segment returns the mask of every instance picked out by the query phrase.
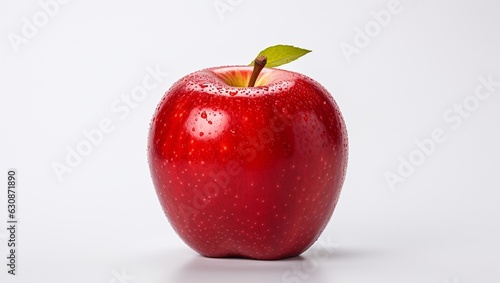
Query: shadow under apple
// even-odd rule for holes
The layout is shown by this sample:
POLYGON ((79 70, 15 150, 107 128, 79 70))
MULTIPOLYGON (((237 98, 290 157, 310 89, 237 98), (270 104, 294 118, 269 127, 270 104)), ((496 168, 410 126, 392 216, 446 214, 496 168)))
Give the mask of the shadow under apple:
POLYGON ((269 261, 234 258, 208 258, 197 255, 192 258, 167 280, 167 282, 238 282, 236 283, 258 282, 262 283, 271 282, 295 283, 300 282, 333 282, 331 276, 332 272, 332 268, 335 268, 335 262, 354 259, 358 257, 370 256, 370 252, 342 250, 344 249, 327 250, 313 247, 300 256, 286 259, 269 261))

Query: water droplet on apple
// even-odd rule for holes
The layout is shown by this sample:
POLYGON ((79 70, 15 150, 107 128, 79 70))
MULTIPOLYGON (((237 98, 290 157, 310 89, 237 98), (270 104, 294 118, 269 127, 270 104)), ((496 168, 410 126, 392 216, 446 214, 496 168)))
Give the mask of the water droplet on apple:
POLYGON ((201 132, 199 133, 200 137, 203 137, 205 135, 203 134, 205 133, 201 132))
POLYGON ((207 117, 207 115, 205 111, 204 110, 201 114, 201 117, 204 119, 208 118, 207 117))
POLYGON ((229 91, 229 95, 232 96, 236 96, 234 95, 238 94, 238 90, 231 90, 233 91, 229 91))

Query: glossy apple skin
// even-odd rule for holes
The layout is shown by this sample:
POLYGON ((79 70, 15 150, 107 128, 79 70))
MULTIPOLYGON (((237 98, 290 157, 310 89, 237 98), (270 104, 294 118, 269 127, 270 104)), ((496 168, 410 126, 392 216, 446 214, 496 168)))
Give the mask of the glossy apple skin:
POLYGON ((229 87, 225 78, 239 74, 245 78, 249 77, 252 67, 234 66, 207 69, 193 73, 176 82, 159 103, 150 126, 148 145, 148 158, 153 182, 162 207, 173 228, 189 246, 202 255, 209 257, 240 257, 256 259, 280 259, 299 255, 315 242, 331 217, 337 202, 345 176, 348 155, 347 132, 340 110, 330 94, 320 84, 301 74, 283 70, 266 68, 260 76, 267 77, 267 85, 250 88, 229 87))

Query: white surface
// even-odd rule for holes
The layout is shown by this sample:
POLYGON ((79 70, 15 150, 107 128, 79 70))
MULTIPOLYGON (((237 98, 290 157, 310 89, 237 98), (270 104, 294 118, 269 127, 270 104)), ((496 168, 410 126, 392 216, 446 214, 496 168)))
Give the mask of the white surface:
MULTIPOLYGON (((279 1, 219 1, 235 5, 220 17, 212 5, 218 1, 72 1, 59 7, 59 11, 15 52, 8 36, 12 33, 21 34, 24 16, 29 19, 42 10, 37 1, 3 0, 0 4, 0 133, 0 173, 5 181, 7 168, 17 168, 19 177, 18 276, 10 276, 2 258, 0 272, 1 282, 312 282, 405 282, 434 283, 499 282, 498 268, 500 251, 500 183, 498 176, 500 153, 500 86, 496 88, 456 130, 442 118, 443 113, 473 94, 480 78, 491 74, 494 81, 500 81, 500 3, 494 0, 466 1, 401 0, 399 13, 348 63, 340 48, 342 42, 353 45, 356 27, 364 29, 374 19, 370 12, 387 8, 389 1, 279 1), (322 83, 333 95, 343 111, 350 137, 350 159, 347 178, 340 201, 330 223, 317 244, 300 258, 271 262, 205 259, 194 253, 176 236, 161 211, 149 175, 146 157, 146 134, 155 106, 170 85, 185 74, 207 67, 248 63, 262 48, 279 43, 292 44, 314 50, 311 54, 283 68, 303 73, 322 83), (73 172, 64 175, 61 183, 52 169, 52 162, 64 162, 67 146, 73 148, 84 139, 82 131, 96 128, 104 118, 114 127, 73 172), (399 155, 406 158, 418 148, 413 141, 429 138, 436 127, 442 129, 446 138, 405 181, 391 189, 383 175, 388 171, 397 171, 399 155), (167 73, 128 114, 111 110, 122 93, 130 93, 156 67, 167 73)), ((0 193, 0 228, 6 220, 6 193, 0 193)), ((0 234, 0 255, 6 256, 5 229, 0 234)))

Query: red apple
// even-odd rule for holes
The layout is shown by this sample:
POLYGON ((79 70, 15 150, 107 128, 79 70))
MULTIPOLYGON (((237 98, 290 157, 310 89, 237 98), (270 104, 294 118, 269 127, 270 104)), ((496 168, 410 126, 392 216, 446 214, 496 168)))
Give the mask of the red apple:
POLYGON ((188 75, 176 82, 165 95, 157 108, 150 126, 148 145, 148 155, 151 174, 156 191, 164 211, 175 231, 194 250, 207 257, 240 257, 258 259, 279 259, 299 255, 315 242, 331 217, 337 202, 344 179, 347 163, 347 132, 340 110, 327 90, 311 78, 294 72, 272 68, 264 68, 253 87, 247 87, 252 73, 252 66, 232 66, 205 69, 188 75))

